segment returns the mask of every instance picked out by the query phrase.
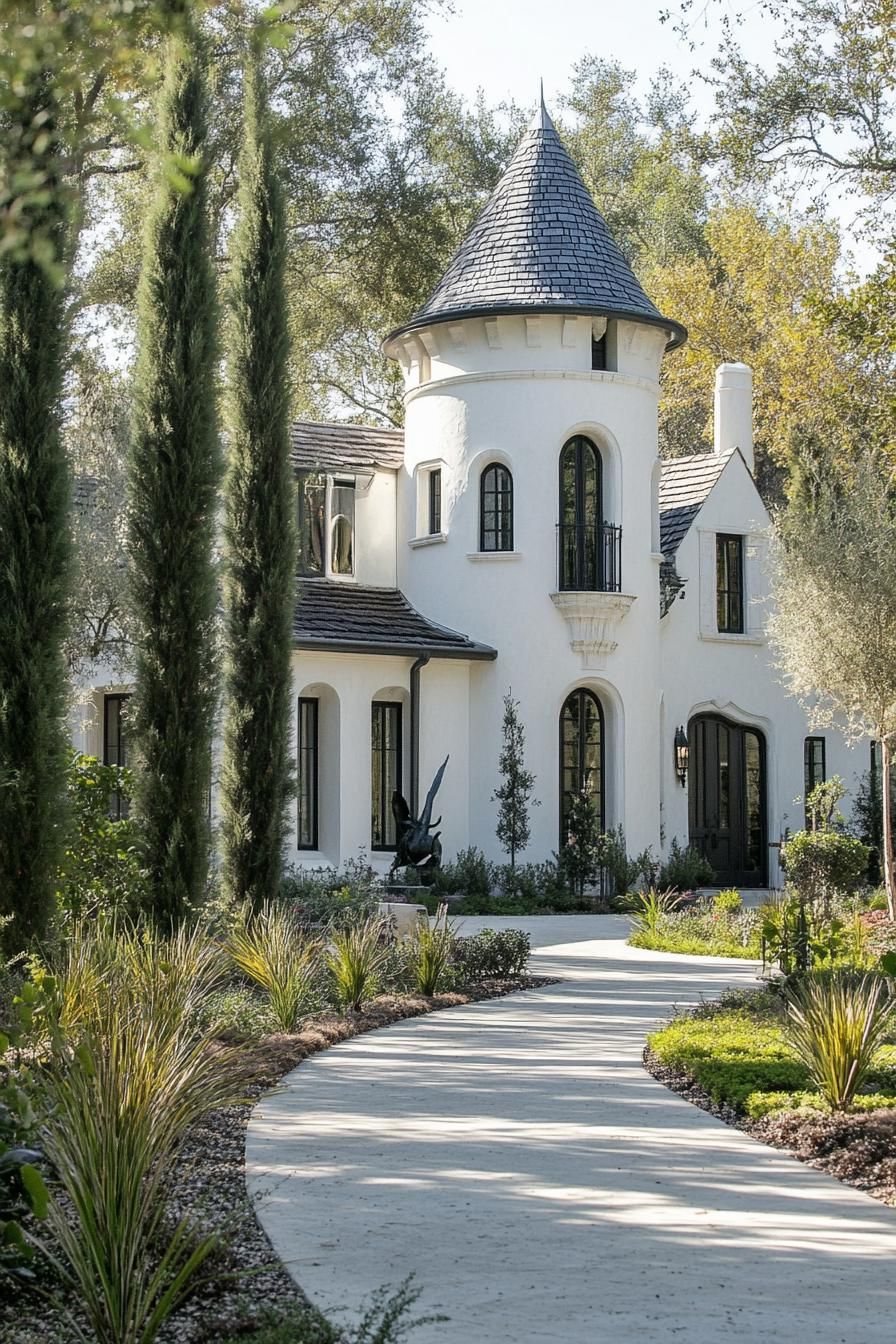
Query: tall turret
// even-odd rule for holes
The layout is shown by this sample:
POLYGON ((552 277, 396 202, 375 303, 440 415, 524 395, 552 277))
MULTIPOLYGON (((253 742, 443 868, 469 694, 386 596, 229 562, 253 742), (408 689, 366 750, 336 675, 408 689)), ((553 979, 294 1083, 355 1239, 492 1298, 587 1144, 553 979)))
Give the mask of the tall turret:
MULTIPOLYGON (((438 592, 445 619, 498 647, 498 662, 471 674, 477 681, 473 731, 497 753, 501 693, 511 683, 521 703, 534 756, 555 761, 558 719, 572 688, 587 688, 601 703, 600 762, 587 767, 608 826, 638 811, 625 803, 624 765, 623 732, 648 752, 657 732, 658 572, 656 515, 658 379, 663 352, 686 339, 686 330, 651 303, 611 235, 542 103, 497 186, 427 303, 383 343, 404 369, 406 388, 405 468, 398 542, 399 583, 411 599, 425 605, 426 593, 438 592)), ((561 842, 563 801, 533 816, 541 852, 561 842)), ((490 779, 485 774, 470 783, 473 813, 488 818, 490 779)), ((558 770, 557 780, 540 782, 553 799, 569 794, 558 770)), ((475 842, 493 849, 485 832, 475 842)))

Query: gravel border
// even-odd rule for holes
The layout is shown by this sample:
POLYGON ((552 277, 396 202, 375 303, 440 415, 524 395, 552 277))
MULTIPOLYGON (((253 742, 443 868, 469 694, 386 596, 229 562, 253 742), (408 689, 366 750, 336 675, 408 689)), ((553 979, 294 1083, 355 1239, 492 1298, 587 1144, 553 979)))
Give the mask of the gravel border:
MULTIPOLYGON (((250 1115, 259 1098, 305 1059, 341 1041, 414 1017, 559 982, 553 977, 522 976, 473 984, 461 992, 447 992, 428 998, 416 994, 380 996, 359 1013, 343 1016, 327 1011, 307 1020, 298 1033, 272 1035, 246 1046, 252 1077, 242 1104, 212 1111, 191 1131, 181 1153, 172 1187, 169 1210, 173 1220, 189 1215, 202 1233, 217 1231, 223 1236, 221 1246, 212 1256, 193 1293, 159 1334, 159 1344, 219 1344, 225 1337, 245 1335, 249 1343, 260 1316, 274 1309, 305 1305, 309 1301, 281 1263, 259 1223, 245 1185, 245 1137, 250 1115)), ((0 1338, 7 1344, 69 1344, 75 1338, 51 1300, 39 1298, 33 1290, 16 1288, 0 1306, 0 1338)))

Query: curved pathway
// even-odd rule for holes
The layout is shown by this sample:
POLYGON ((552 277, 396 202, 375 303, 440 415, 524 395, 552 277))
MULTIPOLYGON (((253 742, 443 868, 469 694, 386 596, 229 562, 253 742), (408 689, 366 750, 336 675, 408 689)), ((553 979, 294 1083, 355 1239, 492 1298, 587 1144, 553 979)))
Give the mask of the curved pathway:
POLYGON ((751 963, 667 956, 626 947, 626 921, 609 916, 558 919, 464 921, 468 930, 486 924, 530 927, 535 945, 534 972, 563 976, 561 984, 413 1019, 343 1043, 300 1065, 254 1111, 247 1139, 247 1181, 275 1250, 317 1304, 353 1319, 370 1292, 414 1273, 422 1292, 419 1309, 443 1312, 450 1320, 415 1331, 412 1344, 652 1344, 805 1339, 818 1344, 891 1344, 896 1316, 896 1212, 723 1124, 674 1095, 646 1074, 640 1062, 645 1034, 675 1006, 718 994, 726 985, 754 983, 751 963))

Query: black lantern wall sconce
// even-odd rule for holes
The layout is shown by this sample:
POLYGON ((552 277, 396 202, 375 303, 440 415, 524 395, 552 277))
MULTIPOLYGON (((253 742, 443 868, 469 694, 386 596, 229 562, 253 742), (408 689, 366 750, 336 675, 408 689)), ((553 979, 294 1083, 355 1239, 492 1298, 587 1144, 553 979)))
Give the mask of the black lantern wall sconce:
POLYGON ((674 740, 675 766, 677 778, 682 787, 686 787, 687 783, 689 756, 689 745, 687 735, 683 725, 679 725, 676 730, 674 740))

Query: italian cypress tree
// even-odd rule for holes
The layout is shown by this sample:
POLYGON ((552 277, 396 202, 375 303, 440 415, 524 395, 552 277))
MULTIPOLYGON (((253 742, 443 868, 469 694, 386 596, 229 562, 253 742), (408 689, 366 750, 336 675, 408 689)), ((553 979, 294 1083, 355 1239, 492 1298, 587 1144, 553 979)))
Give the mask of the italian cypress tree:
POLYGON ((132 723, 137 760, 134 802, 147 871, 150 911, 162 926, 172 927, 201 901, 207 874, 209 835, 207 804, 215 694, 215 588, 212 548, 219 460, 215 404, 216 321, 215 291, 206 200, 206 98, 202 44, 185 11, 180 31, 168 40, 156 136, 162 164, 147 220, 138 293, 138 351, 135 375, 129 491, 129 560, 133 614, 137 628, 136 689, 132 723))
POLYGON ((29 74, 25 93, 2 119, 6 184, 43 178, 26 208, 27 241, 0 258, 0 916, 7 918, 0 939, 11 954, 45 931, 52 911, 56 863, 60 850, 64 788, 66 671, 63 656, 69 565, 68 516, 71 490, 59 428, 65 319, 62 265, 65 243, 66 210, 57 172, 56 106, 51 79, 40 71, 29 74))
POLYGON ((515 867, 517 853, 526 848, 530 838, 529 805, 539 806, 538 801, 531 798, 536 775, 526 770, 524 757, 525 733, 519 717, 519 703, 512 698, 512 691, 504 696, 503 737, 499 766, 502 783, 494 792, 493 799, 499 803, 498 818, 496 830, 497 838, 510 857, 511 868, 515 867))
POLYGON ((282 198, 270 141, 259 59, 254 53, 246 70, 244 140, 240 164, 238 216, 233 235, 229 288, 227 419, 229 450, 226 496, 226 574, 227 704, 222 781, 225 888, 232 897, 258 905, 276 895, 281 875, 288 800, 292 782, 289 737, 292 624, 295 598, 296 542, 294 493, 289 448, 289 338, 284 286, 285 228, 282 198))

